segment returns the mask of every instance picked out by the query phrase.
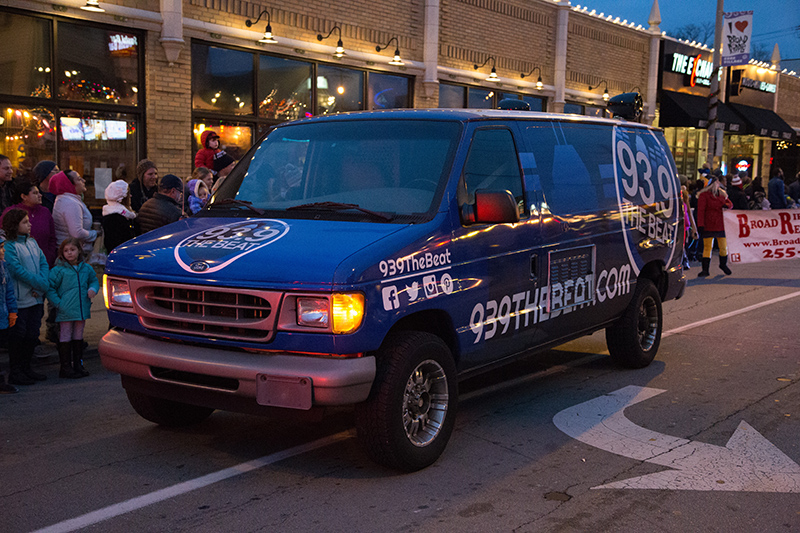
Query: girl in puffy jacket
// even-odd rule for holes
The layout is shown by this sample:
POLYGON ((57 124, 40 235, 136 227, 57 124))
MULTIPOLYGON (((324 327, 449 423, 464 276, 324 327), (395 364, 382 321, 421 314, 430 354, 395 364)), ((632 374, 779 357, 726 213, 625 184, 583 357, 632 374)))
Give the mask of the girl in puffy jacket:
POLYGON ((80 240, 76 238, 68 238, 60 244, 56 264, 50 272, 50 285, 54 304, 58 309, 56 321, 60 326, 58 349, 61 364, 60 377, 72 379, 88 376, 82 361, 84 344, 83 337, 85 322, 91 315, 91 300, 99 290, 99 282, 93 268, 83 261, 83 254, 80 240))

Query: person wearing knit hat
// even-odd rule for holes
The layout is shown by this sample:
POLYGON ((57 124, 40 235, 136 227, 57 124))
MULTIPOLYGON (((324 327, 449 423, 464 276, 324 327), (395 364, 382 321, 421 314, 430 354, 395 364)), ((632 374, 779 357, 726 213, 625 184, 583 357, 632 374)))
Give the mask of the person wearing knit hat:
POLYGON ((102 209, 102 224, 105 248, 108 254, 120 244, 136 237, 136 215, 128 205, 130 197, 128 184, 123 180, 115 180, 106 187, 104 194, 107 203, 102 209))
POLYGON ((138 214, 139 226, 143 234, 179 220, 183 217, 182 205, 183 199, 183 182, 179 177, 172 174, 167 174, 160 179, 158 192, 143 204, 138 214))
POLYGON ((729 185, 727 188, 728 196, 732 203, 735 210, 748 210, 748 199, 743 190, 743 185, 741 177, 738 174, 736 175, 729 176, 729 185))
POLYGON ((131 206, 134 211, 138 212, 142 205, 156 193, 158 189, 158 169, 154 162, 148 159, 143 159, 137 164, 136 171, 136 176, 130 185, 131 201, 131 206))

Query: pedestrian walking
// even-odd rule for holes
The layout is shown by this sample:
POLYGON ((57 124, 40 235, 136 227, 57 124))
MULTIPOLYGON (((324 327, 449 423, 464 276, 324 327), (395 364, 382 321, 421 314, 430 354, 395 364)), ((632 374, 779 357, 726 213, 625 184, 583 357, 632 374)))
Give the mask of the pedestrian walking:
POLYGON ((99 282, 93 268, 84 261, 84 256, 80 239, 68 238, 61 243, 58 252, 58 259, 56 265, 49 274, 49 281, 54 305, 59 309, 56 320, 59 325, 59 337, 58 350, 60 362, 59 378, 75 379, 88 376, 89 372, 83 366, 84 341, 83 336, 86 321, 91 317, 91 301, 99 290, 99 282))
POLYGON ((723 208, 729 209, 733 206, 725 190, 716 177, 712 177, 709 185, 702 189, 698 196, 698 204, 697 223, 703 243, 703 249, 701 262, 702 268, 697 277, 709 277, 709 268, 711 259, 713 243, 716 238, 719 249, 719 266, 725 275, 731 275, 731 271, 727 265, 727 242, 725 236, 723 218, 723 208))

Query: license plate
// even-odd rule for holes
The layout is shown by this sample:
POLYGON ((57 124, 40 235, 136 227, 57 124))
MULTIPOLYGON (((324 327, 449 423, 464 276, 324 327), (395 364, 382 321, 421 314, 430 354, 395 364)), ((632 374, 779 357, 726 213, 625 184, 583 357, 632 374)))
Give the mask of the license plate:
POLYGON ((307 377, 293 377, 258 374, 256 382, 256 402, 261 405, 306 410, 312 408, 312 380, 307 377))

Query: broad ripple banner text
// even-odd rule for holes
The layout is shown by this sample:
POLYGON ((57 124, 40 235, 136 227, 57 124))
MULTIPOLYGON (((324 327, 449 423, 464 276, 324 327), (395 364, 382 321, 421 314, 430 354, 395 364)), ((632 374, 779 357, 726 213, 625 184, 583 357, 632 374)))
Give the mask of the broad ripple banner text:
POLYGON ((727 210, 723 213, 729 260, 733 263, 750 263, 785 259, 800 258, 800 209, 782 209, 761 211, 727 210))

